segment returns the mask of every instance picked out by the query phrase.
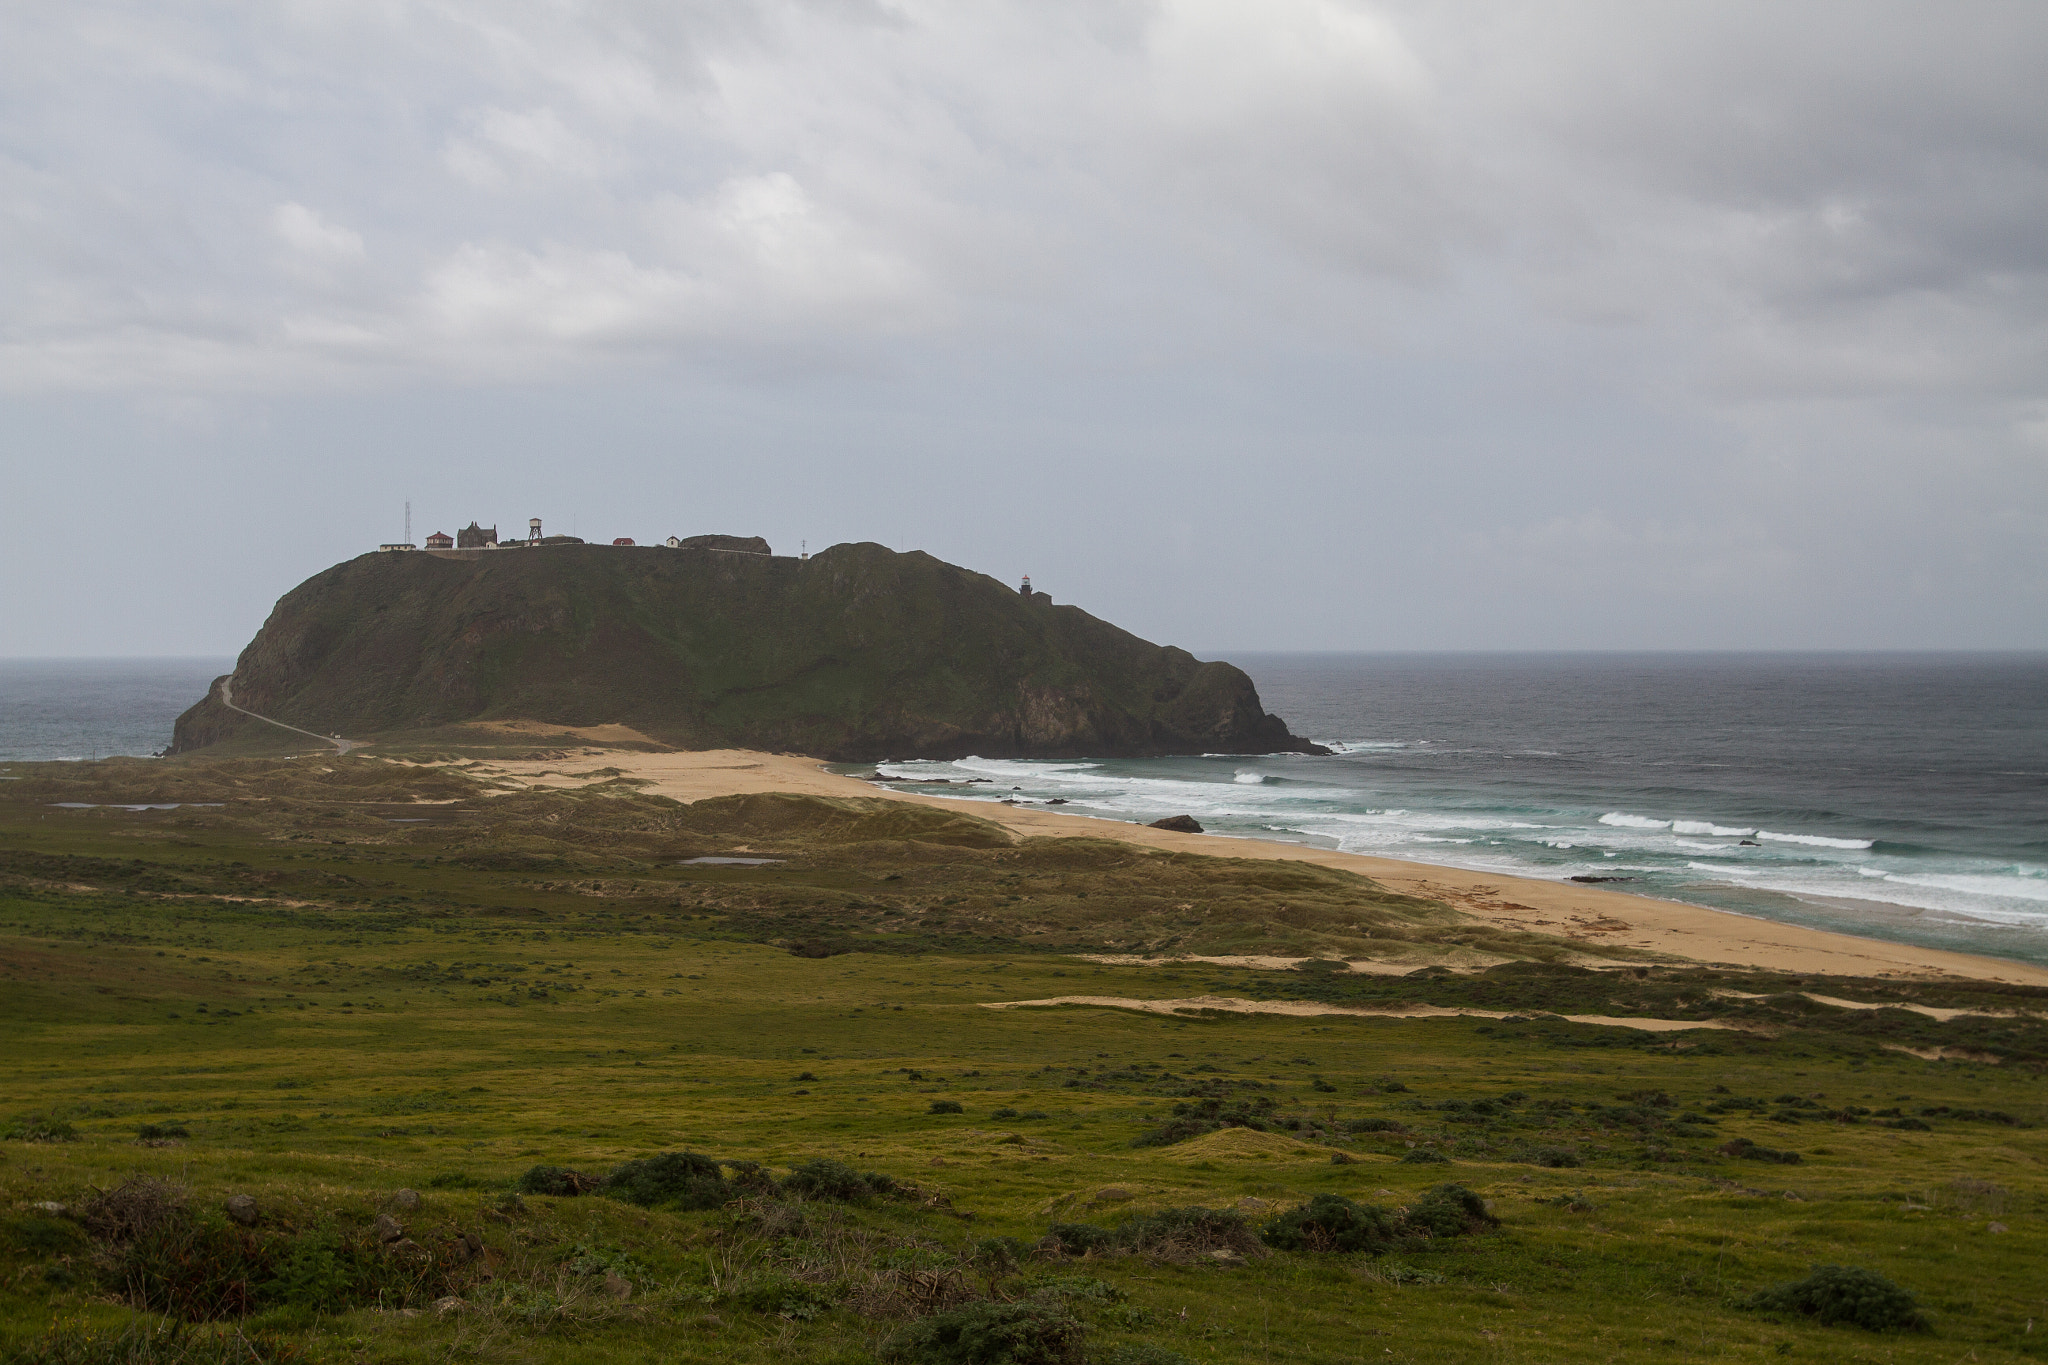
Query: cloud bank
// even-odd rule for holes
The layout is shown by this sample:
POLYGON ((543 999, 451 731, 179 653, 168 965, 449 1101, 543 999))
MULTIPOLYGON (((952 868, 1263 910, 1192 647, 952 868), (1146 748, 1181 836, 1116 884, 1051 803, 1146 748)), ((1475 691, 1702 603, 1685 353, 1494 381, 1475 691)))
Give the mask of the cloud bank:
MULTIPOLYGON (((925 536, 1007 561, 1041 543, 1139 626, 1225 645, 2048 645, 2048 97, 2048 19, 2037 4, 1984 2, 1957 13, 1892 3, 1481 6, 1356 0, 696 0, 394 0, 245 7, 80 1, 0 18, 0 370, 17 449, 102 451, 113 419, 171 425, 161 459, 206 440, 249 452, 314 420, 363 430, 514 400, 608 414, 607 460, 626 481, 664 461, 676 394, 690 393, 687 446, 746 441, 784 497, 714 479, 733 511, 834 535, 925 536), (1050 478, 1094 477, 1110 506, 1080 516, 1039 495, 962 534, 1025 448, 1050 478), (1131 577, 1132 564, 1228 566, 1204 613, 1131 577), (866 503, 837 486, 851 429, 890 496, 866 503), (792 478, 847 515, 843 525, 786 495, 792 478), (1194 486, 1147 495, 1165 465, 1194 486), (1399 587, 1361 601, 1361 572, 1399 587), (1367 527, 1396 562, 1372 564, 1367 527)), ((474 484, 474 452, 399 459, 474 484)), ((29 637, 72 638, 21 608, 29 637)), ((33 490, 68 497, 61 473, 42 472, 33 490)), ((560 491, 522 472, 529 502, 560 491)))

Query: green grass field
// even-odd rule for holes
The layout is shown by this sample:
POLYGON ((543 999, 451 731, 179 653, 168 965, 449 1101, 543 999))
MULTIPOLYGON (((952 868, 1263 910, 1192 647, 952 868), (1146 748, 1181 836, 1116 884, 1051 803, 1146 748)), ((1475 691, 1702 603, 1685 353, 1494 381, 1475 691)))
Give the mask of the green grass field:
MULTIPOLYGON (((916 1323, 960 1303, 1016 1304, 1068 1324, 1010 1360, 1187 1361, 1994 1360, 2048 1354, 2040 1056, 2030 1021, 1823 1010, 1779 982, 1736 1031, 1599 1029, 1546 1016, 1567 1003, 1692 1019, 1713 993, 1673 967, 1571 974, 1526 943, 1526 974, 1394 978, 1401 998, 1465 1005, 1482 986, 1529 1015, 1511 1020, 1146 1014, 1115 1008, 984 1009, 986 1003, 1057 996, 1330 998, 1329 973, 1099 966, 1074 954, 1120 943, 1121 921, 1177 915, 1221 943, 1258 939, 1202 919, 1204 885, 1270 934, 1336 934, 1336 920, 1419 953, 1457 930, 1438 908, 1327 881, 1261 889, 1234 862, 1161 856, 1119 879, 1075 850, 1016 850, 950 815, 884 829, 859 810, 674 809, 622 792, 488 798, 444 772, 319 763, 148 768, 154 799, 221 799, 221 807, 142 812, 53 808, 85 780, 18 765, 0 803, 0 1047, 0 1350, 32 1360, 842 1361, 999 1358, 915 1354, 916 1323), (1233 1212, 1251 1232, 1320 1193, 1396 1210, 1448 1183, 1477 1192, 1500 1225, 1347 1253, 1181 1240, 1075 1258, 1046 1244, 1054 1224, 1127 1225, 1190 1205, 1233 1212), (1747 1296, 1826 1264, 1866 1267, 1915 1295, 1930 1330, 1874 1332, 1743 1307, 1747 1296), (623 1162, 683 1150, 741 1164, 707 1208, 643 1207, 606 1192, 510 1197, 523 1172, 544 1164, 599 1178, 623 1162), (846 1199, 776 1184, 819 1156, 893 1178, 895 1189, 846 1199), (1920 1045, 1956 1026, 1986 1062, 1921 1060, 1869 1019, 1880 1014, 1920 1045), (189 1330, 134 1306, 202 1300, 234 1310, 189 1330), (742 847, 788 859, 762 869, 678 864, 742 847), (244 1230, 223 1205, 253 1195, 260 1221, 244 1230), (1304 929, 1261 897, 1297 906, 1321 896, 1304 929), (1797 1163, 1731 1155, 1742 1139, 1797 1163), (404 1229, 395 1250, 381 1246, 380 1213, 404 1229)), ((1865 999, 1877 985, 1803 979, 1802 989, 1865 999)), ((114 766, 92 795, 140 790, 114 766)), ((1984 1008, 2039 1008, 2009 989, 1984 1008)))

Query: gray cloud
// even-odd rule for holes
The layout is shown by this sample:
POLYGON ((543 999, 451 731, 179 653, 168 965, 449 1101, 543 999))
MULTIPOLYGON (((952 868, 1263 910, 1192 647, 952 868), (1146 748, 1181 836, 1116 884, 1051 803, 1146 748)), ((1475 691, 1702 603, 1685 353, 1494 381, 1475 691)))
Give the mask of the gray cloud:
MULTIPOLYGON (((333 521, 221 596, 174 563, 149 611, 134 604, 138 559, 113 548, 81 579, 15 598, 0 621, 15 652, 234 645, 295 577, 392 531, 374 518, 407 489, 466 518, 486 490, 519 509, 576 502, 626 535, 654 503, 790 539, 884 538, 1001 571, 1056 565, 1086 603, 1143 631, 1200 646, 2048 645, 2048 97, 2048 22, 2036 4, 1560 5, 1509 7, 1325 0, 981 3, 300 3, 266 10, 85 1, 0 18, 0 414, 20 503, 53 528, 87 505, 131 547, 171 514, 217 540, 316 500, 333 521)), ((0 547, 0 569, 26 582, 64 533, 49 529, 0 547)))

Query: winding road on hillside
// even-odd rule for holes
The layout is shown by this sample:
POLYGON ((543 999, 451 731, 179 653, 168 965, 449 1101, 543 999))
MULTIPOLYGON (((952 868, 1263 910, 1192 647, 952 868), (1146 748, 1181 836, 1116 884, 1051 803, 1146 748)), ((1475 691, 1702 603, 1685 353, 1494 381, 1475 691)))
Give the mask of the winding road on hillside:
POLYGON ((358 746, 358 742, 346 740, 337 735, 320 735, 256 713, 238 705, 232 699, 232 674, 221 680, 219 692, 222 703, 230 709, 264 722, 335 746, 339 755, 345 755, 358 746))

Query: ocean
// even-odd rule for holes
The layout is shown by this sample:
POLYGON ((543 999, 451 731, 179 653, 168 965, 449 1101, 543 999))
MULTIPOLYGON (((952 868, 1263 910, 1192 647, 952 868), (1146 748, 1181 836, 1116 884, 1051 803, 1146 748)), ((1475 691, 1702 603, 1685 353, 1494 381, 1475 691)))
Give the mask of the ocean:
POLYGON ((82 760, 119 755, 148 756, 169 746, 176 717, 204 697, 213 679, 233 669, 232 657, 184 657, 174 658, 0 660, 0 760, 82 760))
MULTIPOLYGON (((2048 654, 1386 655, 1251 654, 1233 657, 1256 681, 1266 706, 1332 755, 1222 755, 1147 760, 898 762, 879 765, 890 776, 990 781, 930 790, 978 799, 1061 800, 1065 812, 1133 822, 1188 813, 1216 834, 1291 842, 1524 877, 1615 877, 1614 889, 1887 939, 2048 962, 2048 654)), ((226 658, 0 661, 0 761, 154 754, 169 743, 172 721, 233 664, 226 658)))
POLYGON ((979 759, 879 764, 888 776, 992 780, 969 793, 985 799, 1062 800, 1066 812, 1130 821, 1192 814, 1208 831, 1520 876, 1616 878, 1614 889, 1873 937, 2048 962, 2048 656, 2007 654, 1315 655, 1234 655, 1291 729, 1336 751, 1327 756, 1221 754, 1177 759, 1042 762, 979 759))

